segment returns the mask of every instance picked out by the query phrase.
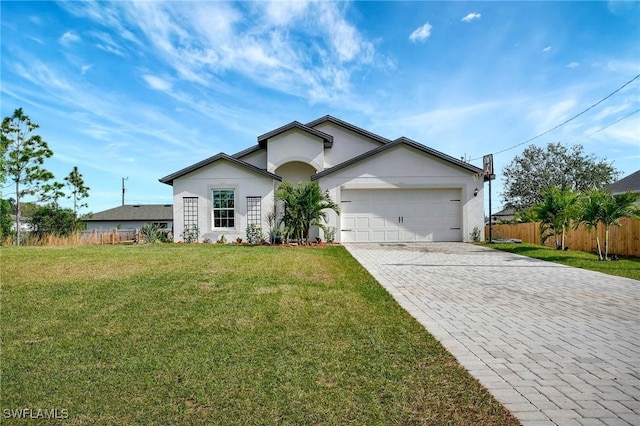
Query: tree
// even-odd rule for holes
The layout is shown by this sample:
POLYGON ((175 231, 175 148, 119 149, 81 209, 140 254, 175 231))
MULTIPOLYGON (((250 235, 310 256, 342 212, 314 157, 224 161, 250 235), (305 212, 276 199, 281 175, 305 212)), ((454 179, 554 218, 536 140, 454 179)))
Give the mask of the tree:
POLYGON ((0 244, 3 244, 6 237, 11 235, 13 222, 11 218, 11 204, 9 200, 0 199, 0 244))
POLYGON ((626 217, 640 217, 640 211, 636 205, 637 195, 630 192, 616 196, 609 194, 605 197, 601 206, 600 221, 605 226, 605 245, 604 259, 608 261, 609 232, 611 226, 620 226, 620 219, 626 217))
POLYGON ((578 202, 579 206, 579 215, 575 223, 576 228, 580 224, 584 224, 588 232, 595 228, 596 238, 596 244, 599 260, 603 260, 603 258, 600 241, 597 229, 602 217, 602 207, 605 203, 605 199, 610 195, 606 192, 601 190, 591 190, 581 194, 578 202))
POLYGON ((67 236, 76 231, 76 220, 74 212, 71 209, 61 208, 54 202, 47 205, 38 207, 34 213, 30 221, 32 228, 32 234, 41 239, 48 235, 61 236, 67 236))
POLYGON ((611 226, 620 226, 620 219, 626 217, 640 217, 640 209, 636 204, 638 198, 637 194, 629 192, 616 196, 605 190, 593 190, 583 193, 579 200, 580 212, 577 222, 584 224, 589 231, 595 228, 596 232, 596 241, 598 252, 599 260, 608 260, 609 232, 611 226), (602 253, 599 237, 596 229, 601 222, 605 228, 604 257, 602 253))
POLYGON ((329 209, 337 213, 340 211, 339 206, 332 200, 327 192, 322 192, 318 184, 314 182, 301 183, 296 187, 286 181, 279 185, 275 196, 284 203, 284 212, 281 221, 284 225, 286 234, 300 240, 304 240, 308 242, 311 227, 318 226, 324 230, 327 219, 326 210, 329 209))
POLYGON ((531 145, 524 150, 521 156, 516 156, 512 162, 503 169, 504 191, 501 195, 504 203, 504 208, 512 208, 519 211, 543 201, 545 190, 552 187, 582 192, 592 189, 600 189, 616 180, 620 173, 605 159, 598 159, 594 154, 586 155, 581 144, 568 147, 559 143, 549 143, 545 149, 531 145))
POLYGON ((42 166, 46 158, 50 158, 53 154, 48 145, 40 136, 32 133, 40 126, 35 123, 23 112, 22 108, 17 108, 11 116, 5 117, 2 122, 1 133, 4 172, 8 178, 12 180, 15 185, 16 207, 16 242, 20 245, 21 205, 21 200, 24 196, 37 194, 43 200, 59 197, 62 185, 56 182, 48 183, 54 178, 53 174, 42 166))
POLYGON ((546 189, 543 193, 544 200, 534 205, 533 212, 540 223, 540 230, 541 238, 543 243, 551 236, 555 237, 556 247, 565 250, 565 233, 572 220, 577 217, 577 209, 578 193, 570 189, 564 189, 553 187, 546 189), (560 240, 558 237, 559 233, 561 236, 560 240))
POLYGON ((71 192, 71 196, 73 199, 73 209, 74 215, 77 219, 77 212, 78 208, 85 207, 87 206, 87 203, 78 204, 79 201, 89 196, 88 192, 90 188, 84 185, 82 174, 79 173, 77 166, 74 166, 72 170, 68 176, 64 178, 71 192))

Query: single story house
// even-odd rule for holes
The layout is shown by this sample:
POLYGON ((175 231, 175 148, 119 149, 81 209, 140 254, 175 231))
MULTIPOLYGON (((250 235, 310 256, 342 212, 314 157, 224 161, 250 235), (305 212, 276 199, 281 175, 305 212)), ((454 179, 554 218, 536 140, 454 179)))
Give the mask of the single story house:
MULTIPOLYGON (((511 208, 507 208, 501 210, 496 213, 492 213, 491 218, 492 216, 493 224, 505 223, 513 221, 515 219, 516 213, 515 209, 511 208)), ((485 224, 489 225, 489 221, 487 217, 485 224)))
MULTIPOLYGON (((174 240, 181 241, 186 231, 197 230, 200 240, 217 241, 223 234, 227 240, 246 237, 246 227, 256 223, 267 231, 266 213, 273 210, 276 188, 283 181, 294 183, 314 181, 342 208, 340 215, 328 210, 328 227, 335 231, 335 242, 470 241, 470 234, 475 227, 484 232, 483 184, 473 179, 482 169, 404 137, 391 140, 331 116, 325 116, 305 124, 295 121, 258 136, 256 145, 231 155, 220 153, 164 177, 158 180, 173 187, 173 204, 174 240)), ((322 231, 316 229, 315 234, 323 238, 322 231)))
MULTIPOLYGON (((26 217, 22 216, 20 222, 20 228, 21 232, 29 232, 32 230, 31 219, 30 217, 26 217)), ((10 214, 11 226, 11 230, 15 233, 18 227, 17 224, 17 216, 13 214, 10 214)))
POLYGON ((148 223, 157 224, 159 228, 171 230, 173 226, 173 209, 171 204, 158 205, 125 205, 81 217, 81 220, 86 226, 87 231, 109 232, 115 229, 126 230, 133 230, 140 229, 143 225, 148 223))

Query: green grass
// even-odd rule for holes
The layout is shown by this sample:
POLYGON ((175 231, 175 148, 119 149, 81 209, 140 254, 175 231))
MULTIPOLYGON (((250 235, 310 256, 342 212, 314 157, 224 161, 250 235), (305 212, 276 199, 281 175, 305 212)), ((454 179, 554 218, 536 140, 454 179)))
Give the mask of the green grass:
POLYGON ((483 245, 496 249, 543 260, 617 276, 625 277, 640 280, 640 259, 634 258, 624 258, 614 261, 599 261, 597 255, 579 251, 562 251, 547 247, 527 243, 517 244, 512 243, 504 244, 493 244, 483 243, 483 245))
POLYGON ((174 244, 138 246, 98 246, 62 248, 10 247, 1 249, 1 375, 0 414, 5 425, 4 410, 22 408, 68 410, 64 424, 305 424, 340 425, 483 424, 510 425, 518 422, 447 353, 342 247, 312 248, 283 248, 174 244))

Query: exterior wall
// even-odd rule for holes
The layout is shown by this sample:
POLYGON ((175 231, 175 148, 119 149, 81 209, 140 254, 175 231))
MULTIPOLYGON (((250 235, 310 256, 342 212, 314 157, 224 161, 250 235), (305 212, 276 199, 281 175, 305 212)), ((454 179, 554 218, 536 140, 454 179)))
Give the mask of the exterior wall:
POLYGON ((265 149, 260 149, 255 151, 240 158, 241 160, 259 168, 267 170, 267 153, 265 149))
POLYGON ((198 224, 200 241, 207 239, 215 243, 223 234, 227 241, 233 241, 238 237, 246 240, 247 216, 247 196, 262 196, 260 218, 262 230, 266 234, 267 224, 264 220, 265 213, 273 207, 274 187, 278 182, 224 160, 217 162, 176 179, 173 183, 174 200, 174 241, 183 241, 184 222, 183 197, 198 197, 198 224), (231 228, 213 229, 213 220, 212 189, 235 189, 235 226, 231 228))
POLYGON ((325 150, 324 168, 329 168, 355 157, 378 147, 381 145, 380 143, 339 126, 329 122, 325 122, 313 128, 328 134, 332 135, 334 139, 333 146, 325 150))
POLYGON ((134 221, 124 220, 122 221, 89 221, 85 222, 86 226, 86 231, 110 232, 114 229, 125 229, 129 230, 140 229, 144 225, 148 223, 166 223, 166 229, 172 230, 173 224, 173 220, 156 220, 134 221))
POLYGON ((324 144, 321 139, 296 129, 293 129, 269 139, 267 143, 267 171, 274 173, 276 169, 282 165, 293 161, 297 161, 309 164, 318 171, 324 170, 324 144))
MULTIPOLYGON (((465 241, 470 241, 470 234, 475 226, 482 232, 484 225, 483 190, 481 182, 473 182, 472 173, 421 152, 405 145, 399 145, 386 151, 319 179, 319 183, 322 189, 328 189, 331 197, 339 203, 341 199, 341 189, 349 189, 438 188, 454 188, 461 189, 462 222, 462 236, 465 241), (477 196, 473 194, 476 187, 480 190, 477 196)), ((336 240, 339 241, 341 232, 340 218, 334 212, 328 212, 329 221, 328 226, 336 227, 336 240)))

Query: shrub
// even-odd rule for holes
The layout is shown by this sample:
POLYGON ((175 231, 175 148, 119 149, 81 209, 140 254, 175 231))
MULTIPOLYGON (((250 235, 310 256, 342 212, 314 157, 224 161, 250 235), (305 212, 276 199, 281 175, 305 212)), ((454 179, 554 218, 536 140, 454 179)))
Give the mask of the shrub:
POLYGON ((473 242, 479 242, 480 240, 480 229, 476 226, 475 226, 470 234, 470 236, 473 242))
POLYGON ((165 235, 163 231, 159 228, 157 224, 147 223, 141 227, 140 232, 142 242, 146 243, 150 243, 163 242, 165 235))
POLYGON ((247 227, 246 232, 247 238, 247 242, 252 245, 256 245, 260 243, 263 238, 262 229, 260 225, 252 224, 247 227))
POLYGON ((186 228, 182 234, 183 240, 186 243, 190 243, 197 242, 199 239, 200 234, 199 229, 196 225, 195 227, 190 228, 186 228))
POLYGON ((324 231, 326 241, 330 243, 334 242, 335 239, 336 229, 335 227, 327 227, 324 231))

